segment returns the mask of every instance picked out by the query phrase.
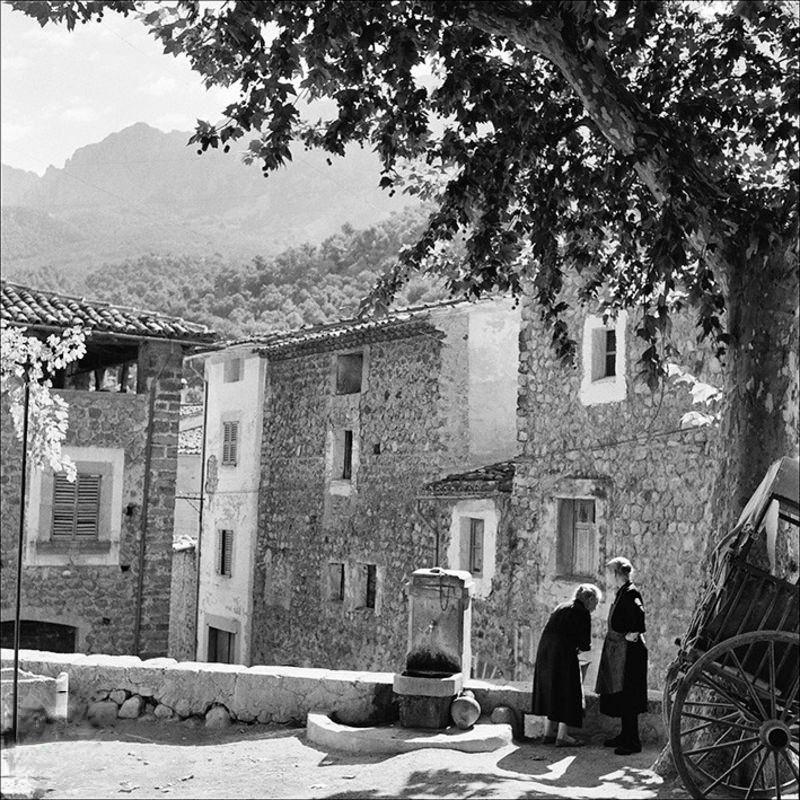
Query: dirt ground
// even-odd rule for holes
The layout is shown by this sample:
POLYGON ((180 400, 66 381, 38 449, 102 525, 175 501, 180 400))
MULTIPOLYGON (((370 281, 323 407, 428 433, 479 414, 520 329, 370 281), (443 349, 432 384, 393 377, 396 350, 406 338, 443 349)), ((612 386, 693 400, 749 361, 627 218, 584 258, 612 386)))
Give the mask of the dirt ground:
POLYGON ((395 756, 366 755, 362 757, 322 750, 306 741, 304 729, 275 726, 235 726, 223 732, 188 728, 184 724, 120 721, 114 729, 98 730, 87 725, 47 726, 40 732, 27 737, 18 748, 3 750, 2 796, 61 798, 484 798, 687 798, 686 792, 665 783, 648 769, 657 755, 655 748, 624 759, 603 748, 558 749, 540 744, 516 743, 493 753, 471 754, 456 751, 427 749, 395 756))

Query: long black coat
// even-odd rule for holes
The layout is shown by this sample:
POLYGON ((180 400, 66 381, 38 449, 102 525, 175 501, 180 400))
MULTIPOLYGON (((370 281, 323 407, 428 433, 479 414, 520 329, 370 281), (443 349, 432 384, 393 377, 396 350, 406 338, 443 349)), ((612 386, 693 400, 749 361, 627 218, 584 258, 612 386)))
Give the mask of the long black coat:
MULTIPOLYGON (((626 642, 625 666, 622 691, 608 694, 600 694, 600 712, 608 716, 619 717, 624 715, 643 713, 647 712, 647 668, 648 652, 641 635, 636 642, 626 642)), ((610 629, 621 634, 636 632, 641 634, 645 632, 645 615, 641 594, 633 582, 628 582, 618 589, 609 620, 610 629)))
POLYGON ((577 652, 589 650, 591 645, 591 614, 580 601, 575 600, 560 605, 553 611, 544 629, 538 646, 533 683, 532 713, 574 727, 581 727, 583 718, 583 698, 580 669, 577 652))

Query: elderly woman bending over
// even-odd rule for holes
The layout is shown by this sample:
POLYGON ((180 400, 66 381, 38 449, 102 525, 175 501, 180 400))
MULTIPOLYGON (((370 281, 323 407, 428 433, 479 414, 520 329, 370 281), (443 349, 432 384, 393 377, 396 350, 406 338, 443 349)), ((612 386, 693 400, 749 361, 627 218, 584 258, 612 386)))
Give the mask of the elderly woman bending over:
POLYGON ((602 598, 601 590, 593 584, 582 584, 576 589, 571 601, 558 605, 551 615, 543 631, 538 647, 534 674, 532 714, 547 717, 543 741, 562 747, 583 745, 583 742, 570 736, 567 731, 567 727, 582 727, 583 715, 583 698, 581 673, 577 652, 589 650, 591 645, 591 615, 602 598))

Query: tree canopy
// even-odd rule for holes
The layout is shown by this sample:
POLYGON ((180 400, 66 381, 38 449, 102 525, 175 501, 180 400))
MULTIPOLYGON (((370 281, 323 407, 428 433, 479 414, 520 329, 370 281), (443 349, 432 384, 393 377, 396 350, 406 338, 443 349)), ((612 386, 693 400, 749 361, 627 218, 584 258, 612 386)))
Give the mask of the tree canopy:
POLYGON ((766 430, 751 423, 757 410, 768 423, 766 452, 784 449, 796 438, 797 417, 781 418, 780 407, 797 400, 797 376, 784 377, 780 361, 797 341, 798 121, 800 30, 795 3, 770 0, 713 3, 649 0, 575 0, 470 2, 406 0, 387 2, 255 2, 244 0, 202 5, 184 0, 152 7, 130 0, 103 2, 11 2, 29 16, 68 25, 99 19, 108 11, 137 15, 170 54, 185 54, 207 84, 238 85, 241 91, 218 125, 199 121, 192 142, 201 151, 230 145, 248 135, 247 154, 269 173, 291 158, 293 146, 316 147, 340 155, 349 141, 375 148, 382 160, 381 184, 389 190, 432 191, 402 178, 404 163, 421 163, 447 177, 435 195, 437 205, 418 241, 402 251, 398 263, 381 278, 368 307, 384 307, 411 273, 427 268, 442 273, 452 293, 476 296, 493 289, 532 292, 552 326, 555 349, 568 361, 576 347, 562 318, 567 308, 562 291, 566 272, 578 276, 580 300, 606 309, 639 308, 642 370, 652 386, 664 375, 663 350, 673 312, 687 304, 696 309, 699 335, 730 355, 728 384, 752 383, 752 397, 738 399, 727 427, 747 454, 766 430), (337 113, 313 123, 302 121, 298 99, 333 99, 337 113), (466 241, 457 258, 440 246, 458 237, 466 241))
POLYGON ((382 280, 373 300, 377 306, 388 301, 411 272, 429 267, 445 272, 451 292, 476 296, 492 288, 520 292, 522 276, 530 275, 545 314, 555 323, 555 341, 564 357, 575 349, 559 316, 566 309, 558 296, 566 269, 581 274, 581 299, 599 298, 609 308, 641 305, 645 310, 640 334, 651 347, 642 363, 657 375, 660 367, 654 343, 681 297, 698 308, 701 333, 724 345, 729 335, 722 323, 729 268, 737 253, 767 249, 771 238, 790 239, 797 228, 798 24, 790 3, 767 1, 720 4, 618 0, 561 0, 557 2, 270 2, 234 2, 205 6, 183 0, 146 11, 139 2, 11 3, 40 22, 63 21, 69 26, 101 18, 104 12, 136 13, 169 53, 186 55, 207 84, 238 84, 242 93, 219 124, 199 122, 193 140, 202 150, 224 146, 253 133, 247 152, 269 172, 289 160, 297 142, 341 155, 348 141, 373 146, 383 161, 383 187, 402 186, 402 162, 413 158, 450 172, 426 231, 382 280), (338 114, 312 124, 302 121, 297 99, 333 98, 338 114), (459 262, 437 253, 437 244, 464 233, 468 244, 459 262))

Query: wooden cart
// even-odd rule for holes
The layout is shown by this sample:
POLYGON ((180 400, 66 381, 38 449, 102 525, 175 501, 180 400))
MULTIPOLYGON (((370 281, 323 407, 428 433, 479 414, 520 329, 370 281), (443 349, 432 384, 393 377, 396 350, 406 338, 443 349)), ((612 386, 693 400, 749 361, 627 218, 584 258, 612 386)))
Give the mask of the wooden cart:
POLYGON ((744 510, 735 528, 718 546, 713 557, 713 582, 696 612, 665 681, 663 711, 675 765, 688 791, 696 798, 716 797, 779 798, 797 788, 800 753, 798 741, 800 671, 799 666, 797 551, 800 528, 800 478, 797 459, 784 458, 774 463, 744 510))

